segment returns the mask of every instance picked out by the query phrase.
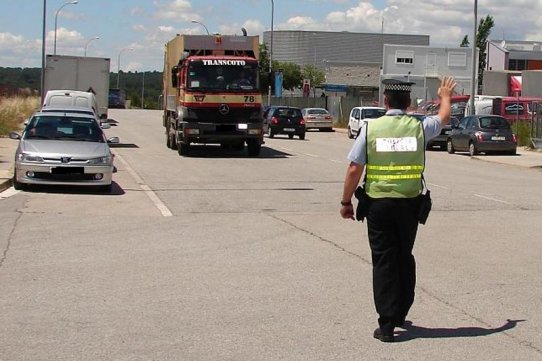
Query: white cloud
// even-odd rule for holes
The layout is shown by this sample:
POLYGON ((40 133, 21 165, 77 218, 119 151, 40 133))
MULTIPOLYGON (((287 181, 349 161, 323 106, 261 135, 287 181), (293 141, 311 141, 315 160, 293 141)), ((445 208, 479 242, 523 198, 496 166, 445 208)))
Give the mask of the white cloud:
POLYGON ((137 24, 132 26, 132 30, 136 32, 144 32, 146 31, 146 27, 145 26, 140 24, 137 24))
POLYGON ((173 0, 164 2, 159 0, 155 0, 154 4, 156 8, 155 17, 158 19, 164 19, 177 21, 184 22, 194 20, 198 21, 202 19, 199 14, 192 9, 191 1, 187 0, 173 0))

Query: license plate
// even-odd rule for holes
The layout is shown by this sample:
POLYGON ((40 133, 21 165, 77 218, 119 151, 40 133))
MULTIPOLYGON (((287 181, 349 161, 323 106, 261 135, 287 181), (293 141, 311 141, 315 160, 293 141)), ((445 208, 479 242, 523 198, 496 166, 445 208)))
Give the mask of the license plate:
POLYGON ((293 128, 284 128, 284 131, 287 132, 293 132, 296 130, 293 128))
POLYGON ((503 141, 507 139, 506 138, 502 136, 493 136, 492 135, 491 140, 499 141, 503 141))
POLYGON ((51 169, 51 173, 54 174, 84 174, 84 168, 82 167, 54 167, 51 169))

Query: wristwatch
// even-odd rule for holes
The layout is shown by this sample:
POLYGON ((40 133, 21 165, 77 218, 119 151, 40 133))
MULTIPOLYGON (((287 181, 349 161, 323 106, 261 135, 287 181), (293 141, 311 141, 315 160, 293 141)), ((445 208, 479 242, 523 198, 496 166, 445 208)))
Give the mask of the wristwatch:
POLYGON ((340 202, 342 206, 347 206, 352 205, 352 202, 350 201, 342 201, 340 202))

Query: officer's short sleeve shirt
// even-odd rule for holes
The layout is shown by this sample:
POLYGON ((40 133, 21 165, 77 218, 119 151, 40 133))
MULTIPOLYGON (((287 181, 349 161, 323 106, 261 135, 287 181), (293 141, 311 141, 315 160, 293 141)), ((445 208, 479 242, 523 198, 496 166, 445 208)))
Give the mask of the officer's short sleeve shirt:
MULTIPOLYGON (((358 135, 347 157, 349 161, 362 165, 366 164, 367 160, 366 153, 366 137, 367 127, 363 126, 360 130, 358 135)), ((440 134, 441 128, 441 119, 436 115, 426 116, 422 122, 426 146, 429 140, 440 134)), ((406 113, 398 109, 391 109, 386 112, 386 115, 401 115, 406 113)))

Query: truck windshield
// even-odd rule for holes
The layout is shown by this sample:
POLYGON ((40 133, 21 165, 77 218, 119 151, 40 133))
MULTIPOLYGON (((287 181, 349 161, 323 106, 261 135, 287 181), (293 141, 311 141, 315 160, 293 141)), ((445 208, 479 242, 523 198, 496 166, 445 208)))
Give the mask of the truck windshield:
POLYGON ((187 89, 194 90, 209 90, 230 91, 234 92, 259 89, 258 70, 257 62, 250 62, 242 60, 228 60, 215 59, 211 60, 195 60, 191 61, 188 67, 187 78, 187 89))

